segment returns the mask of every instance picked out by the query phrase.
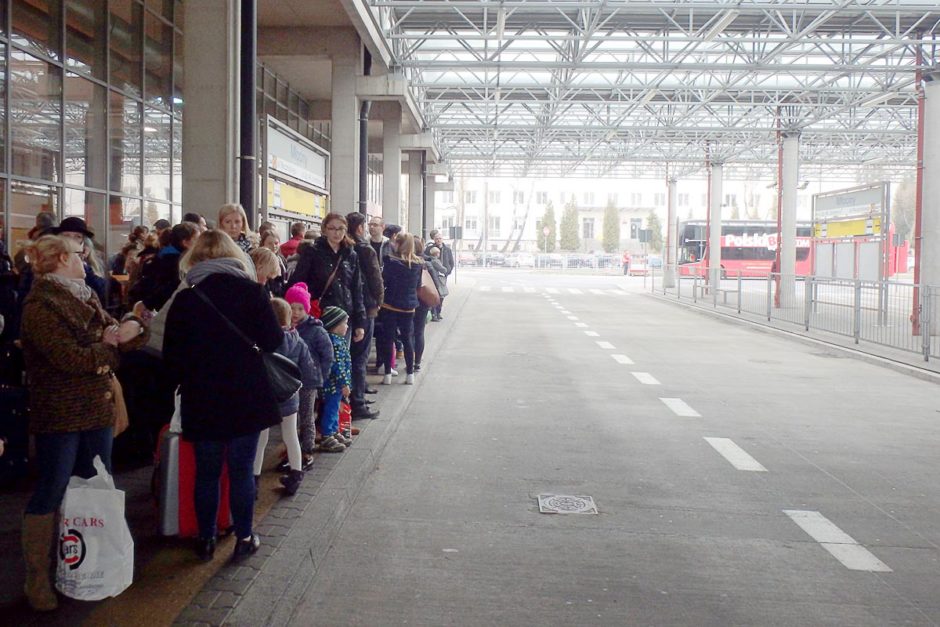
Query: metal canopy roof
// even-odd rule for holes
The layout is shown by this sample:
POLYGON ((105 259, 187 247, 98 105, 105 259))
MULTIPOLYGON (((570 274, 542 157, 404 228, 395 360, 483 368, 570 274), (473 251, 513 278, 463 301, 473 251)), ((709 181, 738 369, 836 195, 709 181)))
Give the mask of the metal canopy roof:
POLYGON ((772 177, 777 165, 777 131, 800 132, 802 171, 831 179, 856 179, 860 168, 876 168, 889 176, 913 168, 916 154, 918 48, 923 52, 922 69, 929 69, 936 58, 935 39, 940 29, 940 8, 935 0, 556 0, 369 0, 370 7, 392 50, 393 62, 410 80, 445 160, 465 175, 636 177, 692 176, 702 171, 706 158, 726 164, 726 177, 772 177))

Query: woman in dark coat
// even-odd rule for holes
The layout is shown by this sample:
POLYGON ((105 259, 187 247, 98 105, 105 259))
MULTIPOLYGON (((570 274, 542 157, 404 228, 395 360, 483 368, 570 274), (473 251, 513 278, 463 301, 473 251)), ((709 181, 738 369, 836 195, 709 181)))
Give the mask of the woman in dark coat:
POLYGON ((72 474, 87 478, 95 474, 92 461, 98 455, 109 470, 116 409, 113 376, 121 351, 137 349, 147 340, 146 329, 139 319, 129 315, 121 325, 105 312, 96 294, 85 282, 85 268, 81 259, 82 245, 78 241, 48 234, 40 238, 29 250, 35 279, 24 304, 21 327, 21 338, 29 382, 30 406, 29 427, 35 438, 40 477, 23 519, 23 546, 27 576, 25 589, 28 601, 37 610, 54 610, 58 602, 49 582, 50 555, 55 535, 55 517, 72 474))
POLYGON ((415 312, 420 304, 417 294, 422 278, 423 260, 415 254, 414 236, 406 233, 400 233, 395 237, 396 253, 388 259, 383 267, 384 300, 379 313, 380 325, 382 329, 378 343, 380 357, 383 361, 386 374, 381 382, 386 385, 391 384, 391 360, 394 353, 396 331, 400 336, 407 368, 405 384, 414 384, 414 322, 415 312))
POLYGON ((359 342, 364 336, 366 313, 363 298, 361 277, 357 254, 354 249, 355 242, 347 236, 347 219, 340 214, 330 213, 323 219, 323 235, 316 239, 314 245, 300 248, 300 258, 290 278, 289 287, 298 282, 305 282, 314 298, 318 299, 321 310, 329 306, 338 306, 349 315, 353 342, 359 342), (334 280, 329 281, 338 265, 334 280))
POLYGON ((262 351, 271 353, 281 345, 283 334, 263 287, 256 283, 245 261, 245 256, 229 236, 214 229, 202 235, 180 262, 186 283, 194 288, 180 291, 171 305, 166 323, 163 351, 164 363, 180 385, 182 436, 193 443, 196 460, 195 507, 200 533, 196 551, 203 560, 211 559, 215 549, 216 521, 219 503, 219 483, 223 462, 227 461, 230 483, 230 499, 237 536, 235 557, 240 558, 256 551, 261 541, 252 529, 255 494, 253 467, 259 432, 281 422, 278 405, 268 384, 260 354, 227 324, 223 315, 262 351), (215 307, 204 301, 204 295, 215 307))

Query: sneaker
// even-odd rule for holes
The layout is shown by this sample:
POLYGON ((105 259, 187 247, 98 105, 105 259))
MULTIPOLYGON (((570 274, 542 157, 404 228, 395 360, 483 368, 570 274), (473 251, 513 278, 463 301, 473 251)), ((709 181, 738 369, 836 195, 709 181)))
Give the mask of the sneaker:
POLYGON ((281 484, 285 489, 285 493, 291 496, 295 494, 299 488, 304 476, 304 472, 301 470, 292 470, 287 474, 283 475, 279 480, 281 484))
POLYGON ((340 431, 336 432, 338 433, 333 434, 333 438, 340 443, 346 447, 348 447, 351 445, 352 441, 350 437, 340 431))
POLYGON ((383 376, 382 384, 385 385, 391 385, 392 383, 392 376, 391 374, 387 374, 383 376))
POLYGON ((372 410, 364 405, 362 406, 354 407, 352 411, 352 420, 367 419, 376 419, 380 414, 380 410, 372 410))
POLYGON ((233 560, 240 560, 255 553, 260 546, 260 538, 257 534, 253 533, 250 537, 244 539, 238 540, 235 546, 233 556, 233 560))
POLYGON ((338 439, 333 436, 329 436, 320 443, 320 450, 323 452, 336 453, 345 451, 346 447, 338 439))
POLYGON ((311 469, 314 463, 314 455, 304 453, 302 459, 302 470, 307 471, 311 469))
POLYGON ((406 378, 404 382, 405 385, 413 385, 415 380, 415 375, 413 374, 407 374, 406 378))
POLYGON ((197 539, 196 552, 197 556, 200 561, 207 562, 213 559, 216 546, 216 540, 214 537, 206 539, 202 538, 197 539))
POLYGON ((392 368, 390 371, 391 376, 396 377, 398 376, 398 372, 396 369, 392 368))
POLYGON ((290 470, 290 465, 288 460, 285 456, 284 460, 283 458, 276 467, 276 471, 280 473, 284 473, 290 470))
POLYGON ((414 371, 417 372, 421 371, 421 367, 420 363, 415 363, 414 366, 414 371))
MULTIPOLYGON (((365 390, 365 394, 373 395, 378 393, 378 390, 373 388, 368 388, 368 386, 365 390)), ((377 374, 377 371, 376 373, 373 374, 377 374)))

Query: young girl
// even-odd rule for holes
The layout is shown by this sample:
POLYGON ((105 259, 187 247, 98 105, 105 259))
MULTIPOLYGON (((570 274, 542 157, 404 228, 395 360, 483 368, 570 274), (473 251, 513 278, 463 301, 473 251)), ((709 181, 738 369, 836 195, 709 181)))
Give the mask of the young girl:
MULTIPOLYGON (((275 351, 289 359, 299 366, 304 387, 312 386, 318 378, 318 368, 311 357, 308 347, 296 331, 291 329, 291 307, 284 299, 275 298, 271 302, 279 323, 284 330, 284 337, 281 346, 275 351)), ((297 419, 299 403, 299 393, 295 393, 291 398, 279 405, 282 421, 281 426, 282 438, 286 446, 290 468, 289 473, 281 477, 280 481, 288 495, 294 495, 298 489, 303 478, 302 457, 297 431, 297 419)), ((257 483, 261 472, 265 449, 270 431, 266 429, 260 434, 254 462, 254 473, 257 483)))
POLYGON ((312 466, 315 440, 314 408, 317 390, 322 387, 332 368, 334 357, 333 345, 327 332, 320 321, 316 318, 320 313, 312 301, 306 283, 298 282, 286 291, 285 298, 291 309, 291 323, 306 344, 314 361, 318 366, 318 379, 310 386, 304 385, 300 392, 299 414, 300 438, 305 470, 312 466))
POLYGON ((396 253, 388 259, 383 267, 384 299, 378 318, 381 322, 382 333, 377 346, 382 349, 379 353, 385 364, 385 374, 382 383, 390 386, 392 377, 392 360, 395 354, 395 342, 396 330, 400 335, 403 345, 407 376, 405 384, 414 384, 414 321, 415 311, 420 303, 417 296, 417 291, 420 286, 424 264, 423 260, 415 255, 414 237, 406 233, 400 233, 395 237, 396 253))
POLYGON ((328 378, 324 386, 324 404, 321 419, 321 433, 325 436, 319 447, 324 452, 343 452, 353 441, 340 433, 338 427, 340 402, 349 396, 351 383, 351 356, 345 337, 348 327, 348 314, 342 309, 331 305, 323 311, 321 317, 324 327, 328 329, 334 352, 334 361, 328 378))

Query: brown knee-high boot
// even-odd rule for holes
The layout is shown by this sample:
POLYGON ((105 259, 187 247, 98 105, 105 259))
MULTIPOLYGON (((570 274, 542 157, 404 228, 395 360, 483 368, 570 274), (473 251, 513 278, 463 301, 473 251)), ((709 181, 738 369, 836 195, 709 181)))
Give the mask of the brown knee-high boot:
POLYGON ((44 611, 55 610, 59 604, 50 580, 51 552, 55 539, 54 532, 56 514, 52 513, 43 515, 25 515, 23 519, 22 546, 26 568, 26 579, 24 590, 30 605, 35 610, 44 611))

